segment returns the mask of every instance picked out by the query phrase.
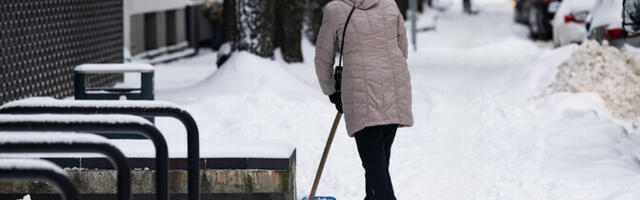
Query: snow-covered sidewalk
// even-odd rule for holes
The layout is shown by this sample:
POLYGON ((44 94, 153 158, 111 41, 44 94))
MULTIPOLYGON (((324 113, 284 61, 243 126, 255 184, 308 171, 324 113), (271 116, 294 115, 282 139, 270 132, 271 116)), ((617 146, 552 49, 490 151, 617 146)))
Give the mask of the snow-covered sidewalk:
MULTIPOLYGON (((542 93, 554 80, 557 68, 576 49, 575 45, 553 50, 546 44, 529 41, 526 27, 513 23, 513 10, 509 0, 476 0, 475 4, 481 12, 476 16, 462 16, 457 0, 449 11, 440 14, 437 31, 419 33, 418 52, 410 52, 409 65, 412 76, 415 126, 399 130, 393 149, 391 171, 398 199, 640 199, 640 135, 626 133, 623 127, 608 120, 609 115, 602 98, 594 94, 542 93)), ((215 53, 208 53, 194 58, 156 66, 157 99, 177 103, 192 112, 200 127, 201 147, 227 140, 282 140, 297 146, 297 193, 301 198, 308 193, 335 111, 327 97, 321 94, 315 75, 313 63, 314 47, 305 40, 303 44, 305 63, 287 65, 278 54, 275 60, 261 58, 245 53, 236 53, 220 70, 215 70, 215 53)), ((364 177, 354 140, 347 136, 343 122, 335 141, 317 194, 333 195, 342 200, 360 199, 364 197, 364 177)), ((157 124, 163 133, 169 133, 168 143, 186 143, 180 123, 171 119, 158 119, 157 124)))

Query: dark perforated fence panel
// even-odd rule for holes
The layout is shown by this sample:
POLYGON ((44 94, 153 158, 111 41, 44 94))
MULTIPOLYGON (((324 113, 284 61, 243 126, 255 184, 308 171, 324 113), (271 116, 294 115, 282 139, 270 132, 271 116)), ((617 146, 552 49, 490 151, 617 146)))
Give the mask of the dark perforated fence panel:
MULTIPOLYGON (((31 96, 53 96, 58 98, 73 95, 73 67, 85 63, 123 63, 123 34, 122 25, 123 21, 122 0, 0 0, 0 83, 0 104, 13 100, 31 96)), ((122 75, 89 76, 87 81, 90 87, 107 86, 122 80, 122 75)))

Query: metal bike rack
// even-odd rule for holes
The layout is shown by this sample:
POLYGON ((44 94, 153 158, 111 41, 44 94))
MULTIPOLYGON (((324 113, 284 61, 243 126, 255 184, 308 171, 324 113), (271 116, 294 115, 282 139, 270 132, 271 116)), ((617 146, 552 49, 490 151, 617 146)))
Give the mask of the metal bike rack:
POLYGON ((71 131, 107 134, 122 133, 134 133, 142 135, 150 139, 154 143, 156 157, 155 161, 156 169, 156 194, 158 200, 169 200, 169 174, 168 149, 166 141, 158 129, 145 119, 140 117, 128 115, 12 115, 0 114, 0 131, 50 131, 67 132, 71 131), (118 119, 110 121, 108 119, 118 119))
POLYGON ((79 200, 79 192, 67 175, 64 172, 61 168, 48 161, 35 159, 31 160, 27 159, 0 159, 0 179, 38 180, 46 181, 52 184, 60 191, 61 195, 64 200, 79 200), (24 161, 29 161, 25 165, 24 161), (34 168, 33 164, 38 165, 34 168))
MULTIPOLYGON (((25 137, 20 137, 16 139, 8 138, 0 143, 0 153, 100 153, 106 156, 110 162, 114 165, 117 172, 117 197, 121 200, 132 200, 131 183, 131 174, 129 164, 125 156, 119 149, 108 142, 108 140, 99 136, 92 137, 88 134, 74 134, 70 133, 64 134, 58 134, 55 136, 74 136, 68 140, 60 140, 50 136, 46 131, 25 137)), ((4 133, 5 134, 25 134, 21 132, 4 133)))
POLYGON ((156 101, 93 101, 85 100, 67 101, 61 100, 57 101, 53 100, 23 100, 8 103, 0 107, 0 113, 27 114, 39 114, 46 113, 61 114, 65 113, 70 114, 127 114, 148 117, 172 117, 179 120, 185 126, 187 134, 188 164, 188 200, 200 200, 200 191, 199 138, 199 133, 197 125, 192 116, 186 111, 174 104, 156 101))

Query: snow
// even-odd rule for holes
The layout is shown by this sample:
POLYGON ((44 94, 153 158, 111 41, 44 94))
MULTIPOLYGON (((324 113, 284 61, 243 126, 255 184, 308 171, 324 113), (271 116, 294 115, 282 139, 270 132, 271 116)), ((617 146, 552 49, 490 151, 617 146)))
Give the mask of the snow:
POLYGON ((76 67, 75 70, 76 72, 93 73, 117 73, 136 72, 140 72, 144 73, 149 72, 153 72, 154 70, 153 66, 146 64, 84 64, 76 67))
POLYGON ((69 108, 73 107, 84 108, 169 108, 180 109, 179 105, 169 102, 158 101, 138 100, 134 100, 130 101, 124 100, 119 101, 111 100, 57 100, 52 98, 46 97, 33 97, 26 99, 10 102, 0 106, 0 110, 18 107, 48 107, 69 108))
MULTIPOLYGON (((155 92, 161 92, 164 90, 181 89, 191 86, 203 80, 209 75, 217 70, 216 64, 216 59, 217 53, 212 51, 209 49, 200 49, 198 54, 200 56, 187 59, 183 59, 168 63, 155 64, 155 71, 154 77, 155 85, 155 92), (188 68, 188 72, 184 71, 188 68)), ((131 74, 125 74, 125 79, 130 79, 139 81, 140 79, 139 75, 131 74)))
MULTIPOLYGON (((595 3, 596 5, 596 0, 565 0, 563 1, 562 1, 557 11, 552 23, 554 24, 554 29, 557 24, 561 24, 564 23, 565 16, 569 15, 569 14, 582 12, 584 11, 591 12, 594 7, 595 3)), ((582 27, 585 28, 584 24, 582 27)))
MULTIPOLYGON (((285 159, 289 159, 295 150, 295 148, 291 143, 280 140, 246 140, 248 139, 236 140, 225 139, 218 141, 211 141, 200 145, 200 158, 262 158, 285 159)), ((125 156, 129 158, 155 158, 155 153, 154 146, 152 142, 148 140, 129 140, 119 139, 117 140, 109 140, 109 143, 115 146, 122 151, 125 156)), ((100 154, 90 153, 0 153, 0 158, 97 158, 105 157, 100 154)), ((169 143, 169 158, 187 158, 187 150, 186 146, 178 145, 175 143, 169 143)))
POLYGON ((593 8, 596 2, 596 0, 563 0, 561 4, 561 9, 565 3, 567 7, 569 12, 570 12, 591 11, 593 8))
POLYGON ((67 173, 62 169, 56 165, 50 162, 45 160, 31 159, 18 159, 4 158, 0 158, 0 169, 10 170, 11 169, 23 169, 48 170, 52 170, 57 173, 67 175, 67 173))
POLYGON ((586 17, 591 11, 597 0, 565 0, 561 2, 561 3, 552 21, 553 31, 553 39, 556 45, 565 45, 573 42, 582 41, 586 36, 587 31, 584 23, 568 22, 570 23, 565 22, 565 16, 572 15, 580 20, 580 16, 586 17))
POLYGON ((97 135, 85 133, 79 133, 57 132, 0 132, 0 144, 8 144, 29 142, 32 143, 65 143, 69 144, 76 143, 109 143, 109 140, 103 137, 97 135))
POLYGON ((63 114, 36 114, 30 115, 0 114, 0 123, 32 122, 44 122, 67 123, 108 123, 112 124, 129 123, 135 123, 145 125, 152 125, 149 121, 143 118, 135 116, 129 115, 114 114, 94 115, 63 114))
POLYGON ((592 29, 602 26, 608 26, 605 28, 618 28, 622 27, 622 22, 623 0, 598 0, 596 4, 593 8, 592 16, 593 20, 591 24, 592 29))
MULTIPOLYGON (((200 158, 266 158, 287 159, 291 157, 295 148, 292 144, 285 141, 273 140, 236 140, 224 139, 226 140, 214 141, 209 141, 200 145, 200 158)), ((112 142, 128 156, 126 157, 141 158, 148 158, 156 156, 155 155, 151 141, 142 140, 117 140, 112 142)), ((187 158, 187 151, 186 146, 175 146, 169 146, 170 151, 169 158, 187 158)))
POLYGON ((566 92, 594 92, 600 94, 605 101, 607 106, 612 113, 614 117, 629 120, 634 116, 640 104, 640 54, 633 52, 622 52, 616 48, 608 46, 606 40, 602 46, 598 42, 592 41, 587 41, 576 50, 570 59, 567 60, 559 67, 560 71, 557 75, 553 88, 555 91, 566 92))

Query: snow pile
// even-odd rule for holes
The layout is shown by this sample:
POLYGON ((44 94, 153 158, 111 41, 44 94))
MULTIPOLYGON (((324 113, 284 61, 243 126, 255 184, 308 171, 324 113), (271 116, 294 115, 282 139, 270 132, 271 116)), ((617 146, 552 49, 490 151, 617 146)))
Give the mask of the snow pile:
POLYGON ((556 77, 556 81, 552 86, 552 90, 556 92, 572 92, 576 93, 593 92, 597 93, 606 101, 606 105, 612 113, 614 117, 629 119, 634 116, 634 114, 640 104, 640 56, 634 53, 628 52, 622 52, 615 48, 609 46, 606 42, 602 45, 594 41, 587 41, 577 49, 571 57, 559 66, 559 71, 556 77))
POLYGON ((202 101, 202 96, 209 94, 226 94, 230 95, 247 93, 255 93, 266 89, 281 94, 295 94, 304 97, 318 92, 304 84, 285 70, 281 64, 270 59, 256 56, 244 51, 234 53, 225 64, 212 75, 189 88, 157 93, 158 99, 163 99, 165 94, 171 94, 168 96, 173 102, 186 103, 196 101, 202 101))

